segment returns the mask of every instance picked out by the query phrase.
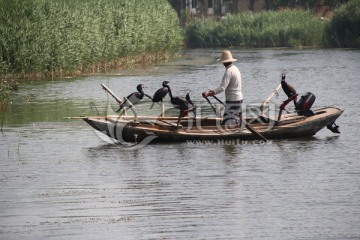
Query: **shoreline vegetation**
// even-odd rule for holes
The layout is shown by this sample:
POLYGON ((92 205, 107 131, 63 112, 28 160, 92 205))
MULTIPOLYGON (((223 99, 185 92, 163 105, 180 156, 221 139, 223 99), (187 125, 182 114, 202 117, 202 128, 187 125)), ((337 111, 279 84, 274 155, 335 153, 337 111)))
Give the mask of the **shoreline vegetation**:
POLYGON ((210 19, 199 19, 189 24, 185 32, 186 45, 193 48, 214 47, 227 47, 231 46, 235 47, 262 48, 274 47, 272 48, 283 47, 321 47, 322 33, 325 25, 323 21, 308 11, 286 9, 278 12, 263 12, 259 14, 255 14, 251 12, 246 12, 236 15, 231 15, 224 17, 221 21, 217 21, 210 19))
POLYGON ((258 13, 246 12, 235 15, 227 15, 221 19, 203 18, 192 20, 181 30, 177 12, 164 0, 141 1, 129 0, 64 0, 58 1, 36 0, 2 0, 0 7, 0 107, 8 98, 10 92, 17 89, 19 81, 30 79, 51 79, 68 76, 107 72, 111 70, 143 66, 169 60, 183 48, 230 47, 289 47, 293 48, 312 47, 339 47, 360 48, 360 0, 351 0, 335 9, 332 19, 321 18, 309 11, 300 9, 285 9, 278 11, 266 11, 258 13))
POLYGON ((18 82, 28 79, 52 79, 69 75, 73 76, 107 71, 113 68, 127 68, 147 63, 154 63, 166 60, 179 51, 183 44, 183 37, 176 12, 166 0, 138 0, 61 0, 57 1, 39 0, 1 0, 0 13, 0 102, 5 102, 9 91, 17 88, 18 82))
POLYGON ((188 24, 185 29, 185 36, 186 46, 192 48, 242 47, 249 48, 276 48, 281 47, 300 48, 305 47, 354 48, 360 48, 360 0, 352 0, 335 9, 333 17, 329 18, 320 17, 308 10, 300 9, 291 9, 287 8, 276 11, 264 11, 259 13, 245 12, 235 15, 227 15, 220 20, 209 18, 196 19, 188 24))

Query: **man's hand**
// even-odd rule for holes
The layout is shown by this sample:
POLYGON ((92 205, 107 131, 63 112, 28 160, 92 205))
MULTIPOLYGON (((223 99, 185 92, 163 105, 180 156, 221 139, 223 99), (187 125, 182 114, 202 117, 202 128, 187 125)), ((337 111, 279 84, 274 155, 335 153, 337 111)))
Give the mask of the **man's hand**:
POLYGON ((203 91, 202 95, 204 98, 210 96, 214 96, 215 94, 216 93, 212 90, 208 90, 210 91, 204 92, 203 91))

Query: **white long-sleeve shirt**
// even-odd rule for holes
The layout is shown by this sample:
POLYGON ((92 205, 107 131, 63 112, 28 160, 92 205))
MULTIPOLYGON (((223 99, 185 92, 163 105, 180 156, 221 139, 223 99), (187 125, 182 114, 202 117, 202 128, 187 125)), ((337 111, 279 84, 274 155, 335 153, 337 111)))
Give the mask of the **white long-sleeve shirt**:
POLYGON ((225 99, 228 101, 239 101, 243 99, 241 84, 241 75, 240 71, 236 66, 232 64, 232 65, 228 66, 225 72, 220 85, 218 88, 214 89, 215 94, 218 94, 224 91, 225 91, 225 99))

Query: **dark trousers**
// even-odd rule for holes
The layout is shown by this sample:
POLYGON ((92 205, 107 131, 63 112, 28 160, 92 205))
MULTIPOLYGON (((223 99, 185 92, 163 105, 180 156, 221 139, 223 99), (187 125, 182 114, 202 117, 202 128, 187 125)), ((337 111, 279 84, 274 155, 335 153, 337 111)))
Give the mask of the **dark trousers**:
POLYGON ((241 125, 242 121, 242 110, 241 106, 242 104, 242 100, 238 101, 226 101, 225 111, 223 117, 222 125, 241 125))

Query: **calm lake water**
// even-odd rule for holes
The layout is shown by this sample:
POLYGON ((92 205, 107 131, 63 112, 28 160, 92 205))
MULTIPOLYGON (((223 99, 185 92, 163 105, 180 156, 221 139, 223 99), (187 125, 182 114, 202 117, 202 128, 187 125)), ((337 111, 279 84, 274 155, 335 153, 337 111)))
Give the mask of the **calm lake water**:
MULTIPOLYGON (((309 90, 318 96, 313 107, 335 105, 346 110, 336 123, 340 125, 341 135, 336 135, 325 128, 312 138, 271 141, 268 145, 250 141, 242 144, 203 144, 197 143, 154 144, 135 149, 108 143, 102 140, 95 131, 80 120, 64 120, 63 117, 93 114, 88 102, 93 102, 102 115, 107 109, 116 108, 115 101, 101 89, 100 84, 105 83, 120 96, 125 96, 134 91, 137 84, 142 83, 147 87, 146 91, 151 96, 164 80, 169 80, 175 95, 184 95, 190 89, 197 106, 208 106, 201 96, 202 91, 218 86, 224 71, 223 66, 216 61, 222 49, 185 51, 182 59, 159 66, 101 76, 90 76, 52 81, 38 81, 21 84, 18 92, 13 94, 5 115, 3 132, 0 136, 0 239, 201 239, 304 239, 308 240, 360 239, 360 204, 359 117, 358 104, 360 88, 359 70, 360 64, 360 50, 273 50, 232 50, 234 57, 240 59, 236 64, 242 72, 244 100, 246 104, 259 105, 280 82, 280 75, 285 71, 288 80, 300 94, 309 90)), ((279 105, 286 97, 281 91, 280 96, 273 99, 273 103, 279 105)), ((146 102, 140 110, 149 114, 146 102)), ((158 114, 160 109, 155 106, 151 113, 158 114)))

